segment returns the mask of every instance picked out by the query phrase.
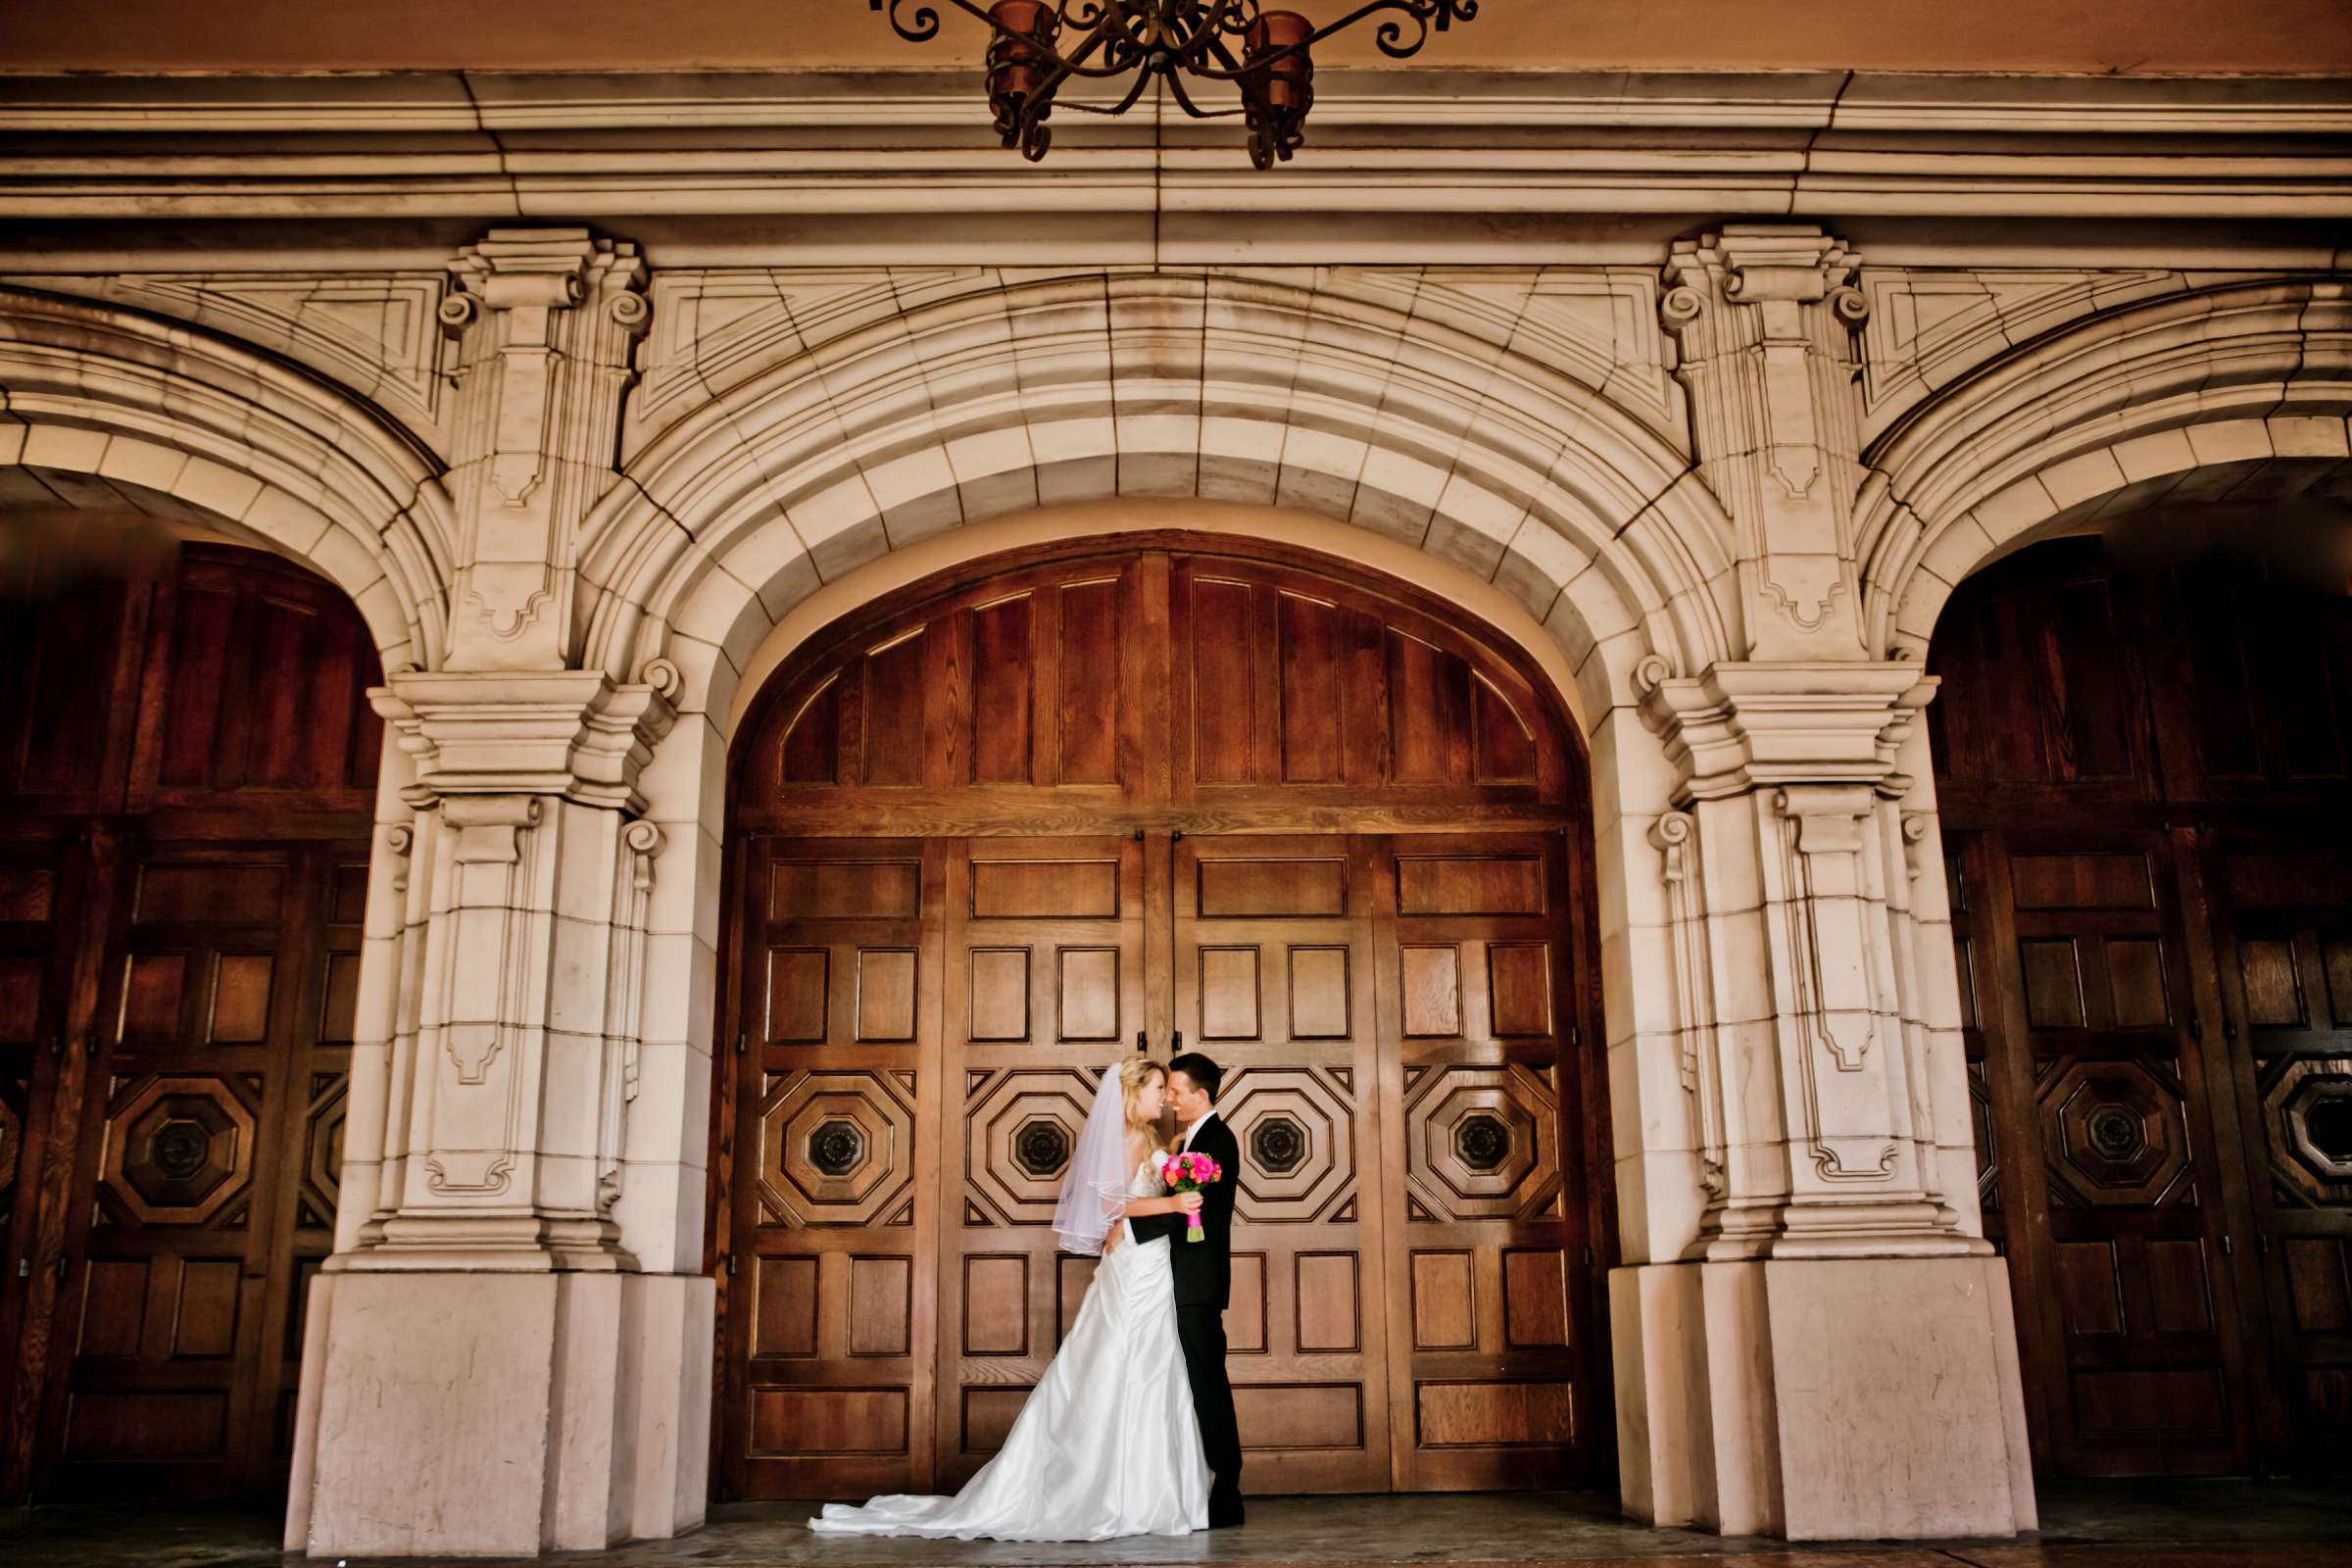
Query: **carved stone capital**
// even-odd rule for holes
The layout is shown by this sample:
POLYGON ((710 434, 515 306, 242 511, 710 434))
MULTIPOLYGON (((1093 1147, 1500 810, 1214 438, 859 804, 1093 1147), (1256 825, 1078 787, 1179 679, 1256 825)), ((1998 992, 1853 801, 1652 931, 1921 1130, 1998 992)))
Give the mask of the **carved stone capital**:
MULTIPOLYGON (((418 809, 468 797, 552 797, 637 813, 646 809, 637 782, 656 746, 675 721, 675 710, 661 692, 649 685, 614 686, 602 672, 574 671, 404 674, 369 692, 370 701, 416 764, 416 782, 402 793, 418 809)), ((480 812, 470 807, 452 812, 452 822, 480 812)))
POLYGON ((1680 771, 1676 804, 1726 798, 1758 789, 1833 785, 1859 787, 1864 796, 1898 777, 1894 760, 1915 714, 1931 700, 1937 681, 1910 662, 1756 662, 1715 664, 1695 677, 1660 679, 1643 694, 1641 713, 1680 771))

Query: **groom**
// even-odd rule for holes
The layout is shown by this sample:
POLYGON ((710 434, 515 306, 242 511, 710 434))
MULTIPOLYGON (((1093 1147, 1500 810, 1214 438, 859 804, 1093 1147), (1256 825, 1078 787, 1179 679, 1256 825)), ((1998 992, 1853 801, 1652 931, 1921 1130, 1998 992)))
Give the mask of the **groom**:
POLYGON ((1231 1228, 1239 1160, 1238 1139, 1214 1109, 1222 1072, 1213 1059, 1189 1052, 1169 1061, 1166 1097, 1185 1135, 1180 1152, 1201 1152, 1217 1162, 1223 1175, 1202 1191, 1200 1214, 1204 1235, 1199 1242, 1186 1241, 1187 1219, 1182 1213, 1132 1218, 1127 1226, 1138 1241, 1170 1236, 1177 1324, 1206 1461, 1212 1473, 1207 1521, 1211 1529, 1242 1525, 1245 1514, 1240 1490, 1242 1455, 1232 1393, 1226 1370, 1226 1341, 1222 1315, 1229 1298, 1231 1228))

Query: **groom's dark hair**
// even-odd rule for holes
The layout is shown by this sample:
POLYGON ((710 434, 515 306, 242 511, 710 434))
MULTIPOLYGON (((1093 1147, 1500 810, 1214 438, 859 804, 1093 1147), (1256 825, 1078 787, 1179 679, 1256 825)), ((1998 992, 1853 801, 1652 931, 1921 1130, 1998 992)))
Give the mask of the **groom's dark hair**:
POLYGON ((1185 1053, 1174 1057, 1167 1063, 1169 1072, 1182 1072, 1198 1088, 1206 1094, 1213 1102, 1217 1097, 1221 1080, 1221 1069, 1210 1057, 1199 1053, 1185 1053))

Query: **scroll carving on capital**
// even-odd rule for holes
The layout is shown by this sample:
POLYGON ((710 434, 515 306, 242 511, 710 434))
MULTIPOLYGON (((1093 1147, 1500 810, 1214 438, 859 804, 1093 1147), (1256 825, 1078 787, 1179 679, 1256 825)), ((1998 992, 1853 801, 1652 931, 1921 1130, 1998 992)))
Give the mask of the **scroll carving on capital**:
POLYGON ((448 264, 454 289, 440 305, 442 328, 460 341, 452 482, 460 513, 459 616, 449 667, 525 669, 562 667, 574 544, 581 519, 612 480, 622 405, 634 372, 634 345, 650 323, 645 266, 633 245, 593 236, 586 228, 497 228, 448 264))
POLYGON ((644 1025, 642 1001, 650 906, 656 862, 666 841, 661 828, 648 820, 628 822, 619 835, 626 865, 615 889, 606 1028, 607 1044, 599 1132, 598 1202, 607 1213, 620 1197, 625 1150, 627 1106, 638 1099, 644 1025))
POLYGON ((1678 375, 1691 395, 1693 441, 1702 473, 1737 524, 1744 599, 1750 608, 1749 652, 1755 658, 1851 657, 1860 651, 1860 631, 1850 516, 1861 478, 1856 333, 1868 315, 1867 299, 1853 284, 1859 263, 1841 242, 1805 223, 1740 223, 1675 247, 1664 273, 1660 322, 1680 346, 1678 375))

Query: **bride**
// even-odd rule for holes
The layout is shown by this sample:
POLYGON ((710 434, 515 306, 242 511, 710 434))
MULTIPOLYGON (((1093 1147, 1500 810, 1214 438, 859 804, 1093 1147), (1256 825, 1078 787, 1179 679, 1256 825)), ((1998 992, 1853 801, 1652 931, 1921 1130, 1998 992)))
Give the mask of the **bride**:
MULTIPOLYGON (((1131 1535, 1182 1535, 1206 1528, 1209 1479, 1178 1337, 1168 1240, 1138 1242, 1129 1239, 1099 1266, 1075 1323, 1019 1414, 1003 1447, 956 1496, 882 1495, 859 1507, 831 1503, 809 1526, 815 1532, 1012 1541, 1096 1541, 1131 1535)), ((1105 1234, 1128 1217, 1197 1211, 1200 1194, 1168 1196, 1156 1173, 1161 1152, 1153 1136, 1166 1075, 1158 1062, 1128 1056, 1104 1076, 1060 1194, 1054 1222, 1062 1250, 1099 1256, 1105 1234)))

